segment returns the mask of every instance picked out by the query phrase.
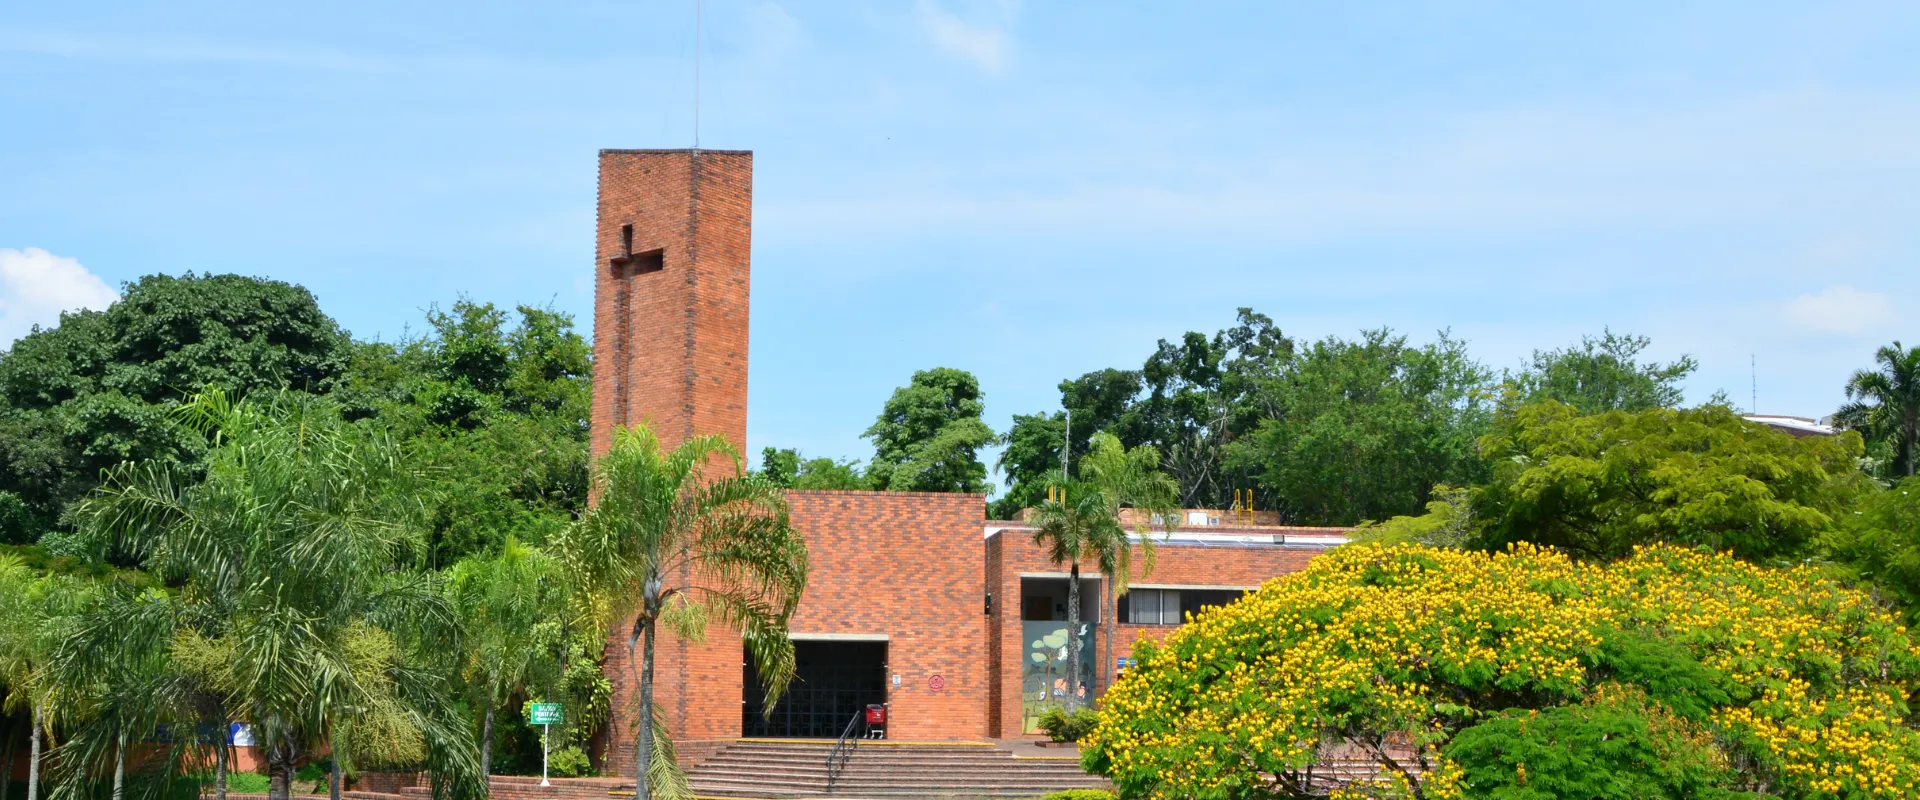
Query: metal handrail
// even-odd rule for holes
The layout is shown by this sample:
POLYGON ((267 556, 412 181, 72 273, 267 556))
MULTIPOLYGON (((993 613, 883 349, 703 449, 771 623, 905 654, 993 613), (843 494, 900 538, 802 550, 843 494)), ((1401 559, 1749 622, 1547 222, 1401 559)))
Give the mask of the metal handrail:
POLYGON ((831 792, 835 782, 856 748, 861 737, 855 735, 856 730, 860 728, 865 719, 865 709, 856 713, 844 730, 826 759, 827 781, 827 792, 831 792))

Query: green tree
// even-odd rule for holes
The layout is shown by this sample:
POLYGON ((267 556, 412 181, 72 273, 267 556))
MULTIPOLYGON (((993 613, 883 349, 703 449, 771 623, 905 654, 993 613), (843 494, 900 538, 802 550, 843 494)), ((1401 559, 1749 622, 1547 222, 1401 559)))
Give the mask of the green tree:
POLYGON ((1005 447, 997 463, 1010 490, 994 502, 989 513, 998 518, 1010 518, 1021 509, 1034 506, 1044 497, 1049 475, 1061 467, 1070 421, 1074 434, 1068 460, 1075 464, 1090 451, 1090 433, 1109 432, 1127 446, 1152 445, 1163 457, 1163 468, 1180 484, 1180 503, 1191 506, 1227 506, 1235 503, 1234 492, 1252 482, 1244 472, 1229 468, 1226 460, 1228 448, 1274 410, 1266 391, 1272 379, 1284 373, 1293 362, 1295 344, 1266 316, 1241 307, 1236 325, 1210 336, 1190 331, 1176 342, 1161 341, 1139 370, 1101 369, 1060 383, 1062 412, 1014 416, 1012 426, 1000 441, 1005 447))
POLYGON ((1882 444, 1892 452, 1890 471, 1894 477, 1915 477, 1917 465, 1916 449, 1920 447, 1920 347, 1903 350, 1900 341, 1876 350, 1877 371, 1859 370, 1850 377, 1845 387, 1849 402, 1835 414, 1842 427, 1862 433, 1870 442, 1882 444))
POLYGON ((206 443, 167 413, 192 393, 211 387, 239 394, 287 389, 321 393, 331 390, 345 367, 350 340, 305 289, 281 282, 230 275, 188 275, 177 277, 152 275, 126 286, 122 298, 104 311, 66 312, 57 327, 36 330, 0 354, 0 492, 11 492, 27 507, 38 530, 10 532, 13 541, 35 540, 49 530, 71 504, 97 485, 101 471, 127 459, 196 462, 206 443))
POLYGON ((158 739, 166 743, 160 748, 141 747, 136 759, 153 784, 203 773, 209 765, 214 769, 214 795, 224 800, 227 774, 225 734, 229 720, 219 689, 204 682, 206 674, 183 653, 177 664, 167 633, 174 627, 167 622, 182 609, 177 597, 157 588, 142 589, 119 582, 103 584, 78 611, 62 620, 49 666, 58 683, 72 688, 61 704, 66 714, 66 740, 59 750, 56 796, 65 800, 98 796, 95 788, 102 775, 111 775, 111 797, 118 800, 125 794, 129 749, 158 739), (161 737, 163 726, 177 735, 161 737))
POLYGON ((982 418, 984 408, 977 380, 970 373, 948 367, 915 372, 909 385, 894 391, 876 422, 862 436, 874 440, 875 454, 866 472, 873 488, 882 490, 986 493, 986 468, 978 457, 978 450, 991 444, 995 437, 982 418))
POLYGON ((1598 687, 1579 703, 1534 710, 1510 709, 1491 714, 1484 722, 1461 731, 1446 748, 1447 756, 1461 767, 1460 783, 1470 796, 1508 800, 1551 800, 1555 798, 1590 798, 1594 800, 1688 800, 1737 797, 1725 787, 1738 777, 1706 726, 1673 713, 1636 686, 1611 684, 1598 687))
POLYGON ((608 608, 611 619, 629 620, 627 642, 639 702, 634 715, 638 799, 684 796, 687 791, 663 732, 657 730, 653 698, 656 633, 661 623, 686 640, 701 639, 710 619, 738 632, 766 683, 769 709, 794 675, 794 647, 788 636, 788 623, 806 586, 808 565, 805 543, 789 524, 783 490, 743 472, 736 450, 720 436, 698 436, 668 451, 645 426, 616 431, 612 447, 595 462, 598 503, 564 535, 559 550, 569 574, 608 608))
POLYGON ((1577 346, 1548 351, 1534 350, 1530 362, 1517 373, 1507 373, 1506 381, 1521 404, 1553 400, 1566 403, 1587 414, 1618 410, 1633 411, 1677 407, 1684 397, 1680 383, 1699 367, 1695 359, 1685 355, 1670 363, 1636 360, 1651 343, 1648 337, 1616 334, 1607 329, 1600 338, 1585 336, 1577 346))
POLYGON ((1117 561, 1132 558, 1128 531, 1110 511, 1108 499, 1093 485, 1072 479, 1063 473, 1055 473, 1053 490, 1047 500, 1035 507, 1029 521, 1034 527, 1033 542, 1045 549, 1053 564, 1067 566, 1068 570, 1066 706, 1070 712, 1080 705, 1082 628, 1080 568, 1083 562, 1094 561, 1102 572, 1123 575, 1129 572, 1117 561))
POLYGON ((806 459, 794 448, 763 448, 760 476, 772 484, 784 488, 807 490, 857 490, 870 488, 871 483, 856 460, 839 460, 823 457, 806 459))
POLYGON ((1295 367, 1296 344, 1265 316, 1243 307, 1238 310, 1237 325, 1208 337, 1191 331, 1176 345, 1163 340, 1141 369, 1144 395, 1125 416, 1116 432, 1127 445, 1152 444, 1163 454, 1166 470, 1181 484, 1181 505, 1189 507, 1228 507, 1234 490, 1252 482, 1247 471, 1230 463, 1230 453, 1240 439, 1251 434, 1258 424, 1281 413, 1272 392, 1278 381, 1295 367))
POLYGON ((1852 513, 1839 515, 1838 525, 1826 533, 1821 548, 1853 577, 1878 588, 1892 597, 1905 612, 1910 621, 1920 624, 1920 478, 1907 478, 1884 491, 1868 491, 1852 513))
POLYGON ((1013 519, 1021 510, 1038 506, 1043 501, 1050 486, 1049 479, 1061 469, 1066 448, 1065 414, 1059 412, 1028 415, 1014 415, 1009 430, 996 441, 1004 447, 996 461, 996 467, 1004 477, 1008 490, 989 502, 987 514, 994 519, 1013 519))
MULTIPOLYGON (((1125 594, 1133 569, 1134 533, 1144 533, 1156 517, 1164 527, 1177 509, 1178 483, 1160 471, 1160 454, 1150 445, 1126 449, 1115 435, 1104 433, 1094 435, 1091 452, 1080 461, 1082 479, 1055 472, 1053 490, 1032 516, 1034 543, 1045 547, 1052 563, 1068 566, 1067 639, 1067 678, 1069 711, 1078 707, 1081 681, 1081 563, 1092 561, 1116 596, 1125 594), (1134 508, 1139 521, 1130 529, 1121 519, 1122 508, 1134 508)), ((1155 551, 1151 540, 1143 536, 1138 541, 1143 575, 1151 571, 1155 551)))
POLYGON ((1425 513, 1418 515, 1397 515, 1383 522, 1367 521, 1357 527, 1352 538, 1357 541, 1385 544, 1418 544, 1437 547, 1465 547, 1475 535, 1471 488, 1460 488, 1441 484, 1434 487, 1434 499, 1426 504, 1425 513))
POLYGON ((1909 699, 1920 686, 1920 650, 1899 618, 1874 599, 1813 567, 1775 569, 1689 548, 1653 545, 1613 563, 1581 561, 1525 544, 1498 553, 1357 544, 1317 556, 1307 568, 1174 630, 1161 646, 1136 646, 1136 664, 1104 697, 1098 724, 1081 742, 1083 767, 1112 779, 1121 797, 1324 798, 1330 782, 1343 782, 1338 798, 1694 798, 1699 797, 1908 798, 1920 791, 1920 732, 1905 723, 1909 699), (1370 761, 1380 780, 1355 780, 1349 758, 1370 761))
POLYGON ((1479 545, 1496 549, 1518 541, 1544 544, 1587 558, 1610 559, 1628 556, 1636 546, 1658 543, 1710 547, 1750 559, 1794 558, 1803 555, 1859 497, 1863 479, 1855 468, 1861 441, 1855 436, 1798 438, 1746 421, 1724 406, 1583 415, 1572 406, 1551 402, 1511 410, 1480 445, 1493 474, 1485 485, 1477 488, 1471 501, 1479 545))
POLYGON ((234 403, 214 392, 182 406, 183 420, 213 436, 203 479, 195 483, 178 464, 165 461, 128 461, 111 470, 100 488, 74 511, 83 535, 94 551, 123 550, 150 571, 185 582, 181 613, 157 616, 149 635, 162 636, 175 653, 196 653, 200 664, 213 664, 230 713, 255 725, 270 770, 270 796, 285 800, 297 758, 322 743, 330 743, 337 757, 423 759, 434 777, 435 795, 474 796, 482 791, 477 759, 441 655, 460 634, 451 607, 434 579, 407 567, 419 561, 424 547, 417 494, 425 487, 419 468, 384 428, 343 422, 338 405, 293 393, 234 403))
POLYGON ((537 546, 549 541, 585 509, 588 478, 587 437, 590 402, 590 348, 566 314, 525 306, 517 308, 517 321, 493 305, 460 300, 447 310, 430 310, 431 335, 394 344, 357 344, 340 387, 333 393, 353 419, 378 418, 404 439, 433 471, 436 486, 429 512, 429 564, 443 568, 470 554, 496 552, 509 537, 537 546))
POLYGON ((557 560, 510 538, 497 555, 469 556, 446 571, 445 587, 464 634, 461 669, 480 707, 479 766, 483 775, 491 775, 495 716, 500 707, 517 695, 529 692, 547 696, 556 690, 561 674, 568 597, 557 560))
POLYGON ((1415 513, 1432 498, 1432 487, 1442 483, 1465 485, 1481 477, 1484 469, 1474 443, 1491 421, 1490 374, 1468 356, 1463 343, 1444 334, 1426 346, 1411 346, 1404 337, 1381 330, 1366 332, 1360 340, 1323 339, 1299 355, 1290 369, 1264 379, 1263 393, 1272 407, 1231 450, 1232 464, 1256 475, 1286 519, 1308 524, 1350 525, 1366 520, 1415 513))
MULTIPOLYGON (((1090 450, 1079 462, 1081 477, 1098 490, 1107 505, 1107 512, 1117 520, 1122 519, 1123 509, 1132 509, 1132 537, 1141 557, 1139 572, 1143 578, 1152 571, 1155 555, 1153 542, 1147 534, 1155 526, 1169 533, 1177 527, 1180 511, 1178 481, 1161 471, 1160 454, 1152 445, 1127 448, 1115 434, 1102 432, 1089 437, 1090 450)), ((1107 654, 1095 663, 1107 663, 1113 658, 1118 637, 1117 599, 1127 593, 1133 571, 1132 548, 1120 540, 1104 543, 1125 549, 1097 556, 1095 560, 1103 575, 1108 605, 1117 612, 1109 617, 1106 634, 1107 654)))
POLYGON ((10 710, 26 709, 30 719, 28 775, 26 787, 28 800, 40 799, 48 732, 68 715, 69 705, 86 687, 65 679, 54 665, 54 654, 68 628, 67 620, 84 610, 91 595, 90 586, 76 577, 54 574, 36 574, 11 555, 0 555, 0 682, 5 684, 4 706, 10 710))

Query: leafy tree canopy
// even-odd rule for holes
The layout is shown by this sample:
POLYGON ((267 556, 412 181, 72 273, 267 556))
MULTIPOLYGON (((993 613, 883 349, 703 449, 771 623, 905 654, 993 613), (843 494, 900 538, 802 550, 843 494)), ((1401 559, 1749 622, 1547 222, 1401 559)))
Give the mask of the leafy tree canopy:
POLYGON ((971 373, 951 368, 937 368, 914 373, 910 384, 894 391, 876 422, 862 436, 874 440, 875 454, 866 472, 873 488, 885 490, 986 493, 986 468, 978 457, 978 450, 994 441, 994 434, 982 419, 984 407, 978 382, 971 373))
POLYGON ((1230 475, 1224 463, 1227 445, 1272 411, 1268 398, 1259 393, 1261 378, 1281 373, 1293 359, 1295 344, 1266 316, 1241 307, 1235 326, 1210 336, 1191 331, 1175 341, 1161 340, 1139 370, 1102 369, 1060 383, 1063 412, 1014 416, 1012 427, 1001 441, 1007 448, 997 463, 1010 490, 996 502, 992 514, 1004 518, 1038 503, 1045 494, 1046 475, 1060 468, 1071 413, 1073 463, 1088 453, 1092 433, 1114 433, 1127 447, 1150 445, 1163 455, 1163 467, 1180 485, 1179 503, 1189 506, 1224 506, 1234 491, 1249 482, 1241 475, 1230 475))
POLYGON ((1429 499, 1436 483, 1468 484, 1484 472, 1473 442, 1491 422, 1490 374, 1466 354, 1465 344, 1443 333, 1434 344, 1411 346, 1404 337, 1382 330, 1368 332, 1355 342, 1330 338, 1313 344, 1288 371, 1260 381, 1277 414, 1262 418, 1252 432, 1230 448, 1231 463, 1259 477, 1263 486, 1288 518, 1325 524, 1350 524, 1416 510, 1429 499))
POLYGON ((1651 343, 1648 337, 1616 334, 1607 329, 1600 338, 1584 336, 1578 346, 1548 351, 1535 350, 1526 367, 1505 377, 1520 403, 1532 403, 1553 400, 1569 404, 1585 414, 1616 410, 1634 411, 1678 407, 1684 398, 1680 383, 1699 367, 1695 359, 1685 355, 1670 363, 1636 360, 1651 343))
POLYGON ((152 275, 125 286, 122 298, 104 311, 68 312, 56 328, 36 329, 0 356, 0 491, 13 495, 23 512, 0 520, 0 541, 35 542, 58 522, 66 507, 96 485, 101 470, 125 460, 166 460, 192 464, 205 449, 204 440, 172 419, 167 412, 192 393, 216 388, 237 394, 290 389, 319 393, 331 390, 345 369, 350 348, 348 337, 304 289, 287 283, 232 275, 152 275))
POLYGON ((1913 477, 1920 468, 1920 405, 1920 347, 1906 349, 1897 340, 1889 346, 1880 348, 1875 355, 1878 370, 1858 370, 1850 377, 1845 387, 1849 402, 1835 414, 1841 427, 1859 432, 1878 450, 1884 452, 1885 472, 1892 477, 1913 477))
POLYGON ((468 554, 496 551, 510 537, 535 545, 549 540, 583 510, 587 492, 587 439, 590 398, 591 349, 567 314, 521 305, 512 317, 491 304, 459 300, 448 310, 430 309, 431 334, 394 343, 357 343, 335 395, 351 418, 378 418, 411 442, 441 489, 431 498, 429 546, 431 564, 445 568, 468 554))
POLYGON ((1557 547, 1584 558, 1619 558, 1648 543, 1702 545, 1750 559, 1792 558, 1803 554, 1867 488, 1855 467, 1861 442, 1854 436, 1795 438, 1745 420, 1721 405, 1682 410, 1617 411, 1583 417, 1572 406, 1550 402, 1512 410, 1480 444, 1494 474, 1471 498, 1481 545, 1493 549, 1519 540, 1557 547))
POLYGON ((1237 602, 1202 615, 1169 635, 1163 646, 1135 645, 1136 665, 1106 694, 1099 724, 1082 742, 1084 766, 1113 779, 1122 797, 1307 797, 1326 791, 1327 759, 1345 756, 1373 761, 1383 780, 1345 788, 1346 797, 1692 798, 1758 791, 1792 797, 1911 797, 1920 792, 1920 732, 1904 724, 1908 700, 1920 687, 1920 647, 1891 611, 1813 568, 1769 569, 1721 555, 1667 546, 1643 548, 1614 563, 1583 562, 1525 544, 1497 553, 1361 545, 1337 549, 1237 602))
POLYGON ((1239 489, 1254 489, 1256 506, 1278 510, 1285 521, 1301 524, 1345 524, 1419 512, 1437 482, 1464 485, 1485 475, 1472 443, 1489 428, 1495 391, 1492 374, 1468 356, 1464 343, 1443 333, 1436 342, 1418 346, 1388 331, 1370 331, 1353 340, 1330 338, 1305 346, 1282 333, 1270 317, 1242 308, 1234 326, 1209 336, 1190 332, 1176 341, 1163 340, 1139 370, 1102 369, 1060 384, 1063 412, 1015 416, 998 463, 1010 490, 993 505, 992 514, 1004 517, 1036 504, 1045 492, 1044 476, 1058 468, 1070 410, 1074 456, 1083 455, 1092 432, 1111 432, 1128 446, 1153 445, 1163 456, 1163 468, 1180 483, 1179 504, 1190 507, 1229 507, 1239 489))
POLYGON ((603 623, 625 626, 628 666, 637 697, 631 716, 637 780, 637 800, 687 796, 685 776, 677 769, 670 741, 655 715, 654 666, 659 626, 687 641, 704 640, 709 622, 721 624, 737 635, 766 689, 766 705, 770 710, 795 675, 795 653, 787 628, 806 587, 809 567, 805 542, 790 524, 784 491, 742 470, 740 454, 721 436, 696 436, 668 450, 646 425, 616 430, 609 450, 596 461, 594 479, 600 493, 592 510, 564 531, 555 548, 570 578, 594 597, 603 623))
POLYGON ((762 465, 758 474, 764 479, 781 488, 809 490, 859 490, 869 488, 871 484, 857 461, 849 460, 838 461, 825 457, 806 459, 795 449, 766 447, 762 452, 762 465))
POLYGON ((1867 493, 1853 513, 1841 515, 1840 524, 1827 534, 1822 544, 1825 551, 1854 577, 1880 587, 1904 608, 1910 620, 1920 623, 1920 478, 1909 478, 1884 491, 1867 493))
MULTIPOLYGON (((102 613, 72 637, 68 653, 82 675, 107 675, 116 665, 98 659, 132 641, 152 655, 199 652, 208 685, 225 698, 226 716, 256 724, 280 798, 300 756, 328 742, 336 752, 368 764, 423 760, 442 785, 458 785, 466 797, 483 782, 454 688, 442 679, 449 646, 461 636, 451 607, 433 578, 411 569, 424 551, 420 497, 432 491, 422 468, 384 425, 346 423, 335 403, 291 391, 233 403, 220 393, 201 395, 182 408, 184 422, 214 434, 202 480, 193 480, 173 461, 135 461, 119 464, 73 514, 91 551, 128 550, 150 572, 184 581, 186 589, 164 603, 144 603, 129 595, 123 613, 102 613)), ((103 747, 111 731, 96 731, 82 749, 103 747)))

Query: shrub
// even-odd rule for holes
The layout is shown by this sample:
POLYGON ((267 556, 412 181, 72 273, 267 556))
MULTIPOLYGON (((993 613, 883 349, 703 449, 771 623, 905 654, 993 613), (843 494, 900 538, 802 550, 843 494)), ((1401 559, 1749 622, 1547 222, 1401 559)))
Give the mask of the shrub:
POLYGON ((1642 548, 1618 563, 1587 563, 1526 544, 1495 554, 1355 544, 1316 558, 1308 568, 1171 632, 1163 647, 1137 646, 1136 665, 1104 697, 1100 723, 1082 741, 1084 767, 1113 780, 1120 795, 1222 799, 1307 793, 1307 773, 1328 746, 1342 744, 1379 766, 1380 785, 1352 787, 1344 796, 1421 795, 1432 800, 1466 797, 1708 797, 1756 789, 1792 798, 1920 798, 1920 732, 1905 724, 1909 698, 1920 693, 1920 647, 1892 611, 1814 568, 1772 569, 1701 551, 1666 546, 1642 548))
POLYGON ((566 746, 548 753, 548 773, 554 777, 582 777, 591 775, 593 772, 589 758, 578 746, 566 746))
POLYGON ((317 794, 327 794, 331 765, 330 759, 320 759, 301 766, 294 775, 289 788, 292 793, 299 793, 298 786, 311 784, 308 793, 317 794))
MULTIPOLYGON (((227 776, 228 788, 228 793, 263 794, 270 789, 270 780, 268 776, 252 772, 229 772, 227 776)), ((209 774, 205 780, 206 792, 211 793, 213 781, 213 777, 209 774)))
POLYGON ((1099 719, 1098 713, 1092 709, 1085 709, 1069 714, 1057 708, 1049 708, 1042 713, 1037 722, 1039 728, 1054 742, 1077 742, 1096 725, 1099 719))
POLYGON ((1053 792, 1042 796, 1039 800, 1115 800, 1115 795, 1111 792, 1105 790, 1091 789, 1073 789, 1063 791, 1053 792))

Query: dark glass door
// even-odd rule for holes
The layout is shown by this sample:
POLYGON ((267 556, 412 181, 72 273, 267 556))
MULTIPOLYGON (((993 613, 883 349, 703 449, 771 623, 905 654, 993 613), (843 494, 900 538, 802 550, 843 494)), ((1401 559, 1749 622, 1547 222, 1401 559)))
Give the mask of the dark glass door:
POLYGON ((744 659, 743 735, 749 737, 838 738, 854 715, 863 711, 866 705, 885 703, 887 642, 796 641, 796 674, 785 695, 774 705, 771 715, 765 714, 765 695, 756 668, 750 656, 744 659))

